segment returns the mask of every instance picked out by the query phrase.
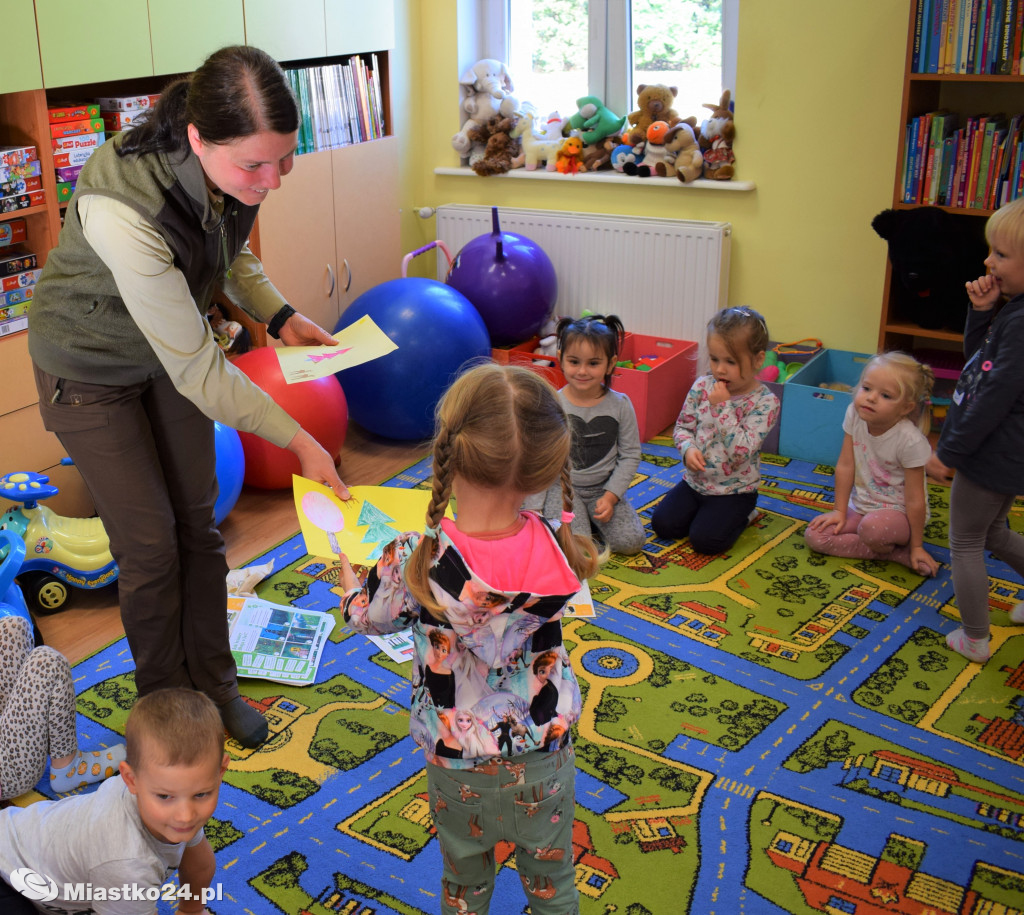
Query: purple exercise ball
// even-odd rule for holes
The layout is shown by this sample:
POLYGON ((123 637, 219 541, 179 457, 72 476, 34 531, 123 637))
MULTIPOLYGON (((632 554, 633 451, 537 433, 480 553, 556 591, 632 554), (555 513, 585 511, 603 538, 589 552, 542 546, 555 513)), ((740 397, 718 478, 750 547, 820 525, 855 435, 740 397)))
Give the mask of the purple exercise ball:
POLYGON ((554 267, 549 257, 537 243, 522 235, 501 231, 496 206, 492 211, 493 232, 470 241, 461 248, 448 271, 446 283, 460 292, 475 306, 486 326, 493 346, 522 343, 537 334, 554 309, 557 299, 558 284, 554 267))

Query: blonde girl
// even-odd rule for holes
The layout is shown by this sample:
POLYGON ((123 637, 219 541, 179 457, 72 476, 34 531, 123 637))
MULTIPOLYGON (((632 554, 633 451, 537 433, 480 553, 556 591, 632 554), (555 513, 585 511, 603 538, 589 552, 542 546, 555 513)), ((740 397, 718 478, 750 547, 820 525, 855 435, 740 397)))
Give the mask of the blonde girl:
POLYGON ((835 510, 815 518, 805 530, 806 544, 819 553, 851 558, 897 561, 922 575, 935 575, 939 565, 923 547, 923 535, 928 516, 925 469, 932 452, 926 434, 931 423, 928 405, 934 381, 932 370, 905 353, 893 352, 875 355, 865 365, 844 419, 844 439, 835 469, 835 510))
POLYGON ((569 599, 596 570, 598 550, 592 540, 571 532, 572 493, 569 423, 552 386, 527 368, 489 363, 470 369, 454 383, 438 405, 433 452, 433 486, 424 533, 405 533, 369 573, 363 588, 342 556, 345 596, 341 604, 346 621, 358 631, 383 634, 411 627, 418 664, 430 656, 431 633, 440 631, 452 639, 455 708, 443 712, 418 691, 412 696, 410 730, 426 759, 430 803, 444 862, 441 901, 443 915, 459 912, 458 901, 470 893, 479 911, 486 911, 495 882, 494 846, 503 839, 515 842, 518 868, 533 915, 561 915, 578 909, 572 849, 575 765, 570 739, 546 740, 553 719, 568 728, 581 714, 581 693, 562 640, 560 619, 569 599), (562 521, 555 532, 540 515, 519 509, 527 494, 545 491, 557 481, 561 489, 562 521), (512 739, 466 741, 456 753, 449 738, 467 732, 459 724, 479 724, 478 734, 514 727, 534 750, 515 755, 512 739), (488 593, 490 610, 480 614, 475 596, 488 593), (458 511, 454 521, 443 516, 454 495, 458 511))
POLYGON ((719 553, 731 547, 756 513, 760 452, 764 439, 779 417, 779 401, 756 376, 763 364, 769 336, 764 318, 752 308, 741 306, 718 311, 707 325, 707 353, 711 371, 698 378, 689 391, 672 434, 685 466, 685 478, 664 496, 651 516, 651 527, 659 538, 678 539, 688 536, 693 550, 707 554, 719 553))

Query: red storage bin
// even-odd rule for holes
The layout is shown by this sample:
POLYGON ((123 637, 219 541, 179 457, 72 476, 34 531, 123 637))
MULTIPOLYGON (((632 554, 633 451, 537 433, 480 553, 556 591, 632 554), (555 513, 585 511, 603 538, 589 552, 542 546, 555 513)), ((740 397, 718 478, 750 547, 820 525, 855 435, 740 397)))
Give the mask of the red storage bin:
POLYGON ((611 388, 629 396, 637 417, 641 441, 646 441, 675 424, 685 398, 696 377, 699 346, 696 342, 639 334, 627 333, 619 360, 635 363, 645 356, 657 356, 657 361, 649 371, 616 367, 613 376, 611 388))
POLYGON ((566 384, 565 377, 560 368, 556 357, 536 354, 532 351, 539 346, 539 338, 535 336, 526 342, 513 346, 492 349, 492 359, 501 364, 513 364, 522 365, 542 375, 558 390, 566 384))

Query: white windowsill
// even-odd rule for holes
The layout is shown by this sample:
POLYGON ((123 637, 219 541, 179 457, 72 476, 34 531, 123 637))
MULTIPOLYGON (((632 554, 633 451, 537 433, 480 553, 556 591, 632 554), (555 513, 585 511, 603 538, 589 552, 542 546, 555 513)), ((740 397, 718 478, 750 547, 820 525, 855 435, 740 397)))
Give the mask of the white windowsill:
MULTIPOLYGON (((664 187, 721 191, 754 191, 757 185, 751 181, 697 179, 688 183, 683 183, 675 177, 656 177, 644 178, 626 175, 612 170, 567 174, 539 169, 533 170, 517 168, 503 174, 482 177, 515 179, 569 181, 615 184, 625 184, 633 186, 664 187)), ((435 167, 434 175, 481 178, 470 167, 435 167)))

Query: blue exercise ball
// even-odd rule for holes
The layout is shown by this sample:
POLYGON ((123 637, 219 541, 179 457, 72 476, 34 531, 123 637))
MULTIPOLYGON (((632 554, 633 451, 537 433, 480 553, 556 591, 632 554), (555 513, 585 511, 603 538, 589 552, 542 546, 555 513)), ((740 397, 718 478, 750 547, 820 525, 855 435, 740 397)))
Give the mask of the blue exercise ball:
POLYGON ((367 315, 399 347, 384 356, 336 373, 346 396, 350 417, 367 430, 394 440, 426 440, 433 434, 435 406, 452 382, 472 363, 491 354, 488 330, 476 309, 460 292, 436 280, 412 277, 390 280, 363 293, 345 310, 333 332, 337 332, 367 315))
POLYGON ((465 244, 454 258, 446 278, 446 283, 463 294, 476 308, 485 323, 493 346, 521 343, 536 335, 551 314, 557 301, 558 285, 555 269, 549 257, 537 243, 522 235, 501 231, 497 207, 492 209, 492 232, 488 235, 481 235, 465 244))
POLYGON ((244 479, 245 461, 241 440, 237 431, 216 421, 214 427, 215 434, 216 474, 219 492, 215 505, 215 522, 219 525, 234 507, 240 495, 244 479))

